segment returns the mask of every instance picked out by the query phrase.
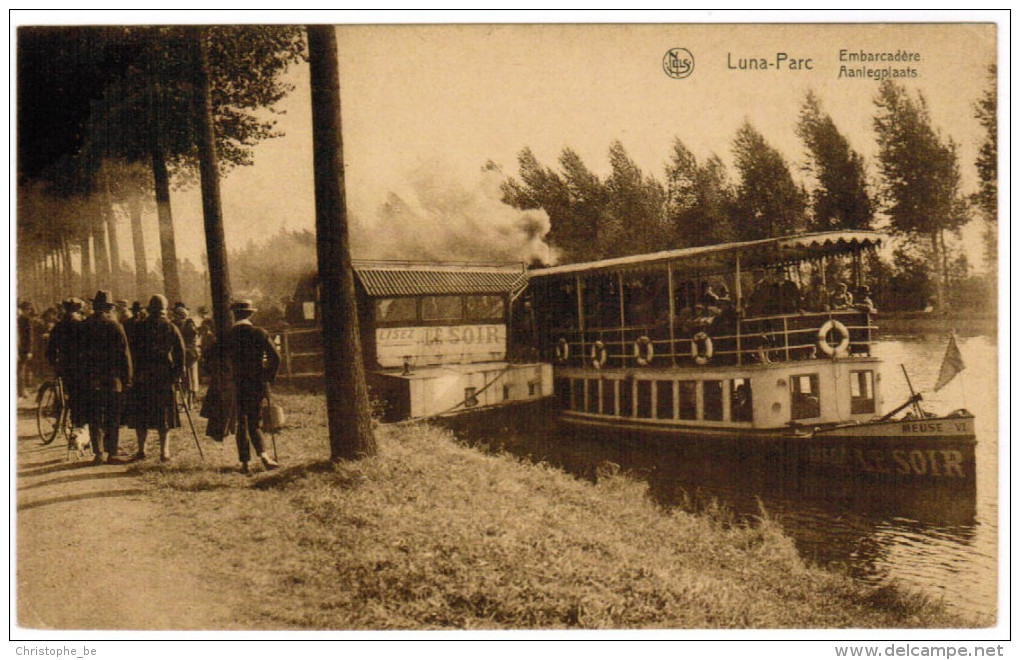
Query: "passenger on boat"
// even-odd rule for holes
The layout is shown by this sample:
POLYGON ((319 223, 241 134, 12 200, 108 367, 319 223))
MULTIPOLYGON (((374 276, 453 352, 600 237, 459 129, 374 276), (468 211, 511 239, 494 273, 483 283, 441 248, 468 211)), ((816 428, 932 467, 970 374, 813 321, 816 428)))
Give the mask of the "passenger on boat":
POLYGON ((854 305, 855 308, 869 313, 870 314, 874 314, 878 311, 873 302, 871 296, 870 288, 866 285, 863 285, 858 288, 857 297, 857 301, 854 305))
POLYGON ((774 280, 769 274, 765 274, 756 284, 748 300, 748 314, 752 317, 770 316, 775 313, 777 302, 779 298, 779 283, 774 280))
POLYGON ((778 311, 782 314, 793 314, 802 311, 802 299, 800 290, 796 283, 787 277, 779 286, 778 307, 778 311))
POLYGON ((830 296, 830 309, 836 310, 847 309, 853 307, 853 296, 849 291, 846 283, 840 282, 837 287, 836 291, 830 296))

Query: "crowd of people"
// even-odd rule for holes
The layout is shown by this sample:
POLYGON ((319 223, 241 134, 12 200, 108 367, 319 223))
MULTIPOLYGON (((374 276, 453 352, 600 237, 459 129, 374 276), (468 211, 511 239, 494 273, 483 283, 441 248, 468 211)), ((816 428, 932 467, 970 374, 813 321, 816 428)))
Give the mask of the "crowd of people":
POLYGON ((149 431, 157 432, 160 461, 171 461, 170 431, 181 426, 181 410, 189 409, 198 399, 200 365, 209 376, 209 386, 199 414, 208 419, 205 433, 218 442, 235 433, 242 472, 248 473, 252 450, 268 470, 279 466, 267 453, 259 426, 260 409, 280 364, 280 354, 266 331, 251 324, 256 310, 248 300, 232 304, 234 323, 218 342, 213 322, 200 307, 197 321, 182 301, 170 306, 165 295, 153 295, 144 309, 140 302, 111 301, 109 291, 99 290, 93 299, 70 298, 38 315, 32 302, 22 301, 18 308, 18 398, 27 397, 30 386, 41 377, 40 352, 45 358, 45 364, 60 380, 70 414, 71 442, 87 427, 95 463, 120 463, 145 460, 149 431), (135 429, 138 447, 132 457, 120 452, 120 427, 135 429))

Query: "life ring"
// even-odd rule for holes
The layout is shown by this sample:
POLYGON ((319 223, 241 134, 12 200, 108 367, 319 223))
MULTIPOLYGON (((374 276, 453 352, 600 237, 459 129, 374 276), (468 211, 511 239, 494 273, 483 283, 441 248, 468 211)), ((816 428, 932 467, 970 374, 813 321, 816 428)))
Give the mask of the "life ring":
POLYGON ((699 332, 693 336, 691 343, 691 355, 697 365, 706 365, 711 359, 714 353, 713 343, 711 338, 704 332, 699 332), (703 352, 701 348, 702 343, 704 347, 703 352))
POLYGON ((850 342, 850 335, 846 326, 839 321, 834 319, 830 319, 823 324, 819 330, 818 335, 818 348, 827 356, 841 356, 845 355, 850 342), (834 331, 836 332, 840 339, 837 345, 830 344, 827 337, 828 333, 834 331))
POLYGON ((561 338, 558 339, 555 350, 555 357, 558 362, 565 362, 569 357, 570 350, 569 345, 565 338, 561 338))
POLYGON ((592 345, 591 357, 592 365, 596 370, 600 370, 607 360, 607 351, 603 341, 597 341, 592 345))
POLYGON ((634 356, 638 365, 642 366, 646 366, 651 363, 654 357, 654 348, 653 343, 648 336, 642 336, 635 341, 634 346, 634 356))

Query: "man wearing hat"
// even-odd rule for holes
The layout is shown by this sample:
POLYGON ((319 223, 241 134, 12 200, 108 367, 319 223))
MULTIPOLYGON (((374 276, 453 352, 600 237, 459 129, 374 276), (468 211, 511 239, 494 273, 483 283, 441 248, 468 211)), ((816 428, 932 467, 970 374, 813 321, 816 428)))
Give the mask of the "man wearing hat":
POLYGON ((182 384, 189 403, 196 397, 199 383, 198 365, 199 357, 199 330, 184 302, 176 302, 174 308, 172 321, 180 333, 184 342, 185 350, 185 369, 182 384))
POLYGON ((184 346, 180 333, 167 316, 168 301, 164 296, 157 294, 152 297, 148 305, 148 316, 136 328, 132 337, 135 362, 135 384, 130 398, 131 422, 137 433, 138 447, 136 460, 144 459, 148 429, 156 429, 160 439, 161 461, 170 461, 170 449, 168 439, 169 430, 181 426, 174 388, 184 371, 184 346))
POLYGON ((858 290, 854 307, 859 310, 874 314, 878 311, 875 306, 871 297, 870 287, 866 285, 861 285, 858 290))
POLYGON ((55 374, 60 380, 70 414, 71 432, 71 443, 85 423, 84 410, 81 398, 81 371, 80 366, 82 315, 83 301, 72 297, 61 302, 62 317, 52 327, 46 349, 46 358, 55 374))
POLYGON ((18 335, 17 393, 19 399, 27 396, 27 387, 29 383, 31 371, 30 367, 34 351, 33 343, 35 336, 36 315, 34 305, 29 301, 21 301, 18 306, 18 315, 17 319, 18 335))
POLYGON ((266 469, 273 469, 279 466, 265 452, 265 445, 259 428, 260 406, 268 391, 268 384, 274 380, 280 363, 280 355, 266 331, 253 325, 251 319, 256 310, 248 300, 234 302, 231 308, 236 322, 228 331, 224 339, 226 354, 231 362, 236 393, 238 424, 236 438, 242 473, 248 473, 250 457, 249 441, 266 469))
POLYGON ((104 452, 108 463, 122 463, 118 455, 120 417, 122 411, 124 394, 131 386, 133 375, 132 360, 124 330, 113 314, 114 305, 110 300, 109 292, 100 289, 92 300, 93 315, 82 323, 81 343, 82 347, 81 366, 83 377, 83 393, 95 462, 102 462, 104 452))

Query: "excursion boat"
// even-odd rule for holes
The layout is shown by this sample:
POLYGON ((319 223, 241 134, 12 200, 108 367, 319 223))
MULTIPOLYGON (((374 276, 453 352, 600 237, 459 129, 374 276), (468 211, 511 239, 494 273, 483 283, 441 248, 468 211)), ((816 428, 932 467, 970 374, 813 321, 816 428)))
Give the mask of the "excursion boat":
MULTIPOLYGON (((355 260, 353 265, 360 334, 367 382, 380 421, 391 422, 440 417, 540 402, 551 398, 552 366, 515 351, 508 330, 513 302, 526 290, 528 279, 524 264, 355 260)), ((282 378, 323 377, 318 283, 313 274, 301 280, 287 314, 290 327, 278 333, 283 360, 282 378)))
POLYGON ((534 316, 523 320, 531 329, 541 358, 553 364, 553 388, 562 424, 580 433, 691 442, 724 452, 763 451, 794 457, 803 467, 848 475, 902 479, 974 480, 974 417, 964 409, 939 418, 921 410, 919 393, 887 414, 883 410, 881 364, 874 352, 876 332, 870 300, 853 307, 836 282, 826 282, 826 273, 836 270, 833 259, 853 283, 851 294, 860 290, 864 256, 881 245, 882 236, 874 232, 829 232, 691 248, 530 270, 528 292, 534 316), (803 292, 825 292, 839 289, 836 300, 803 292))

